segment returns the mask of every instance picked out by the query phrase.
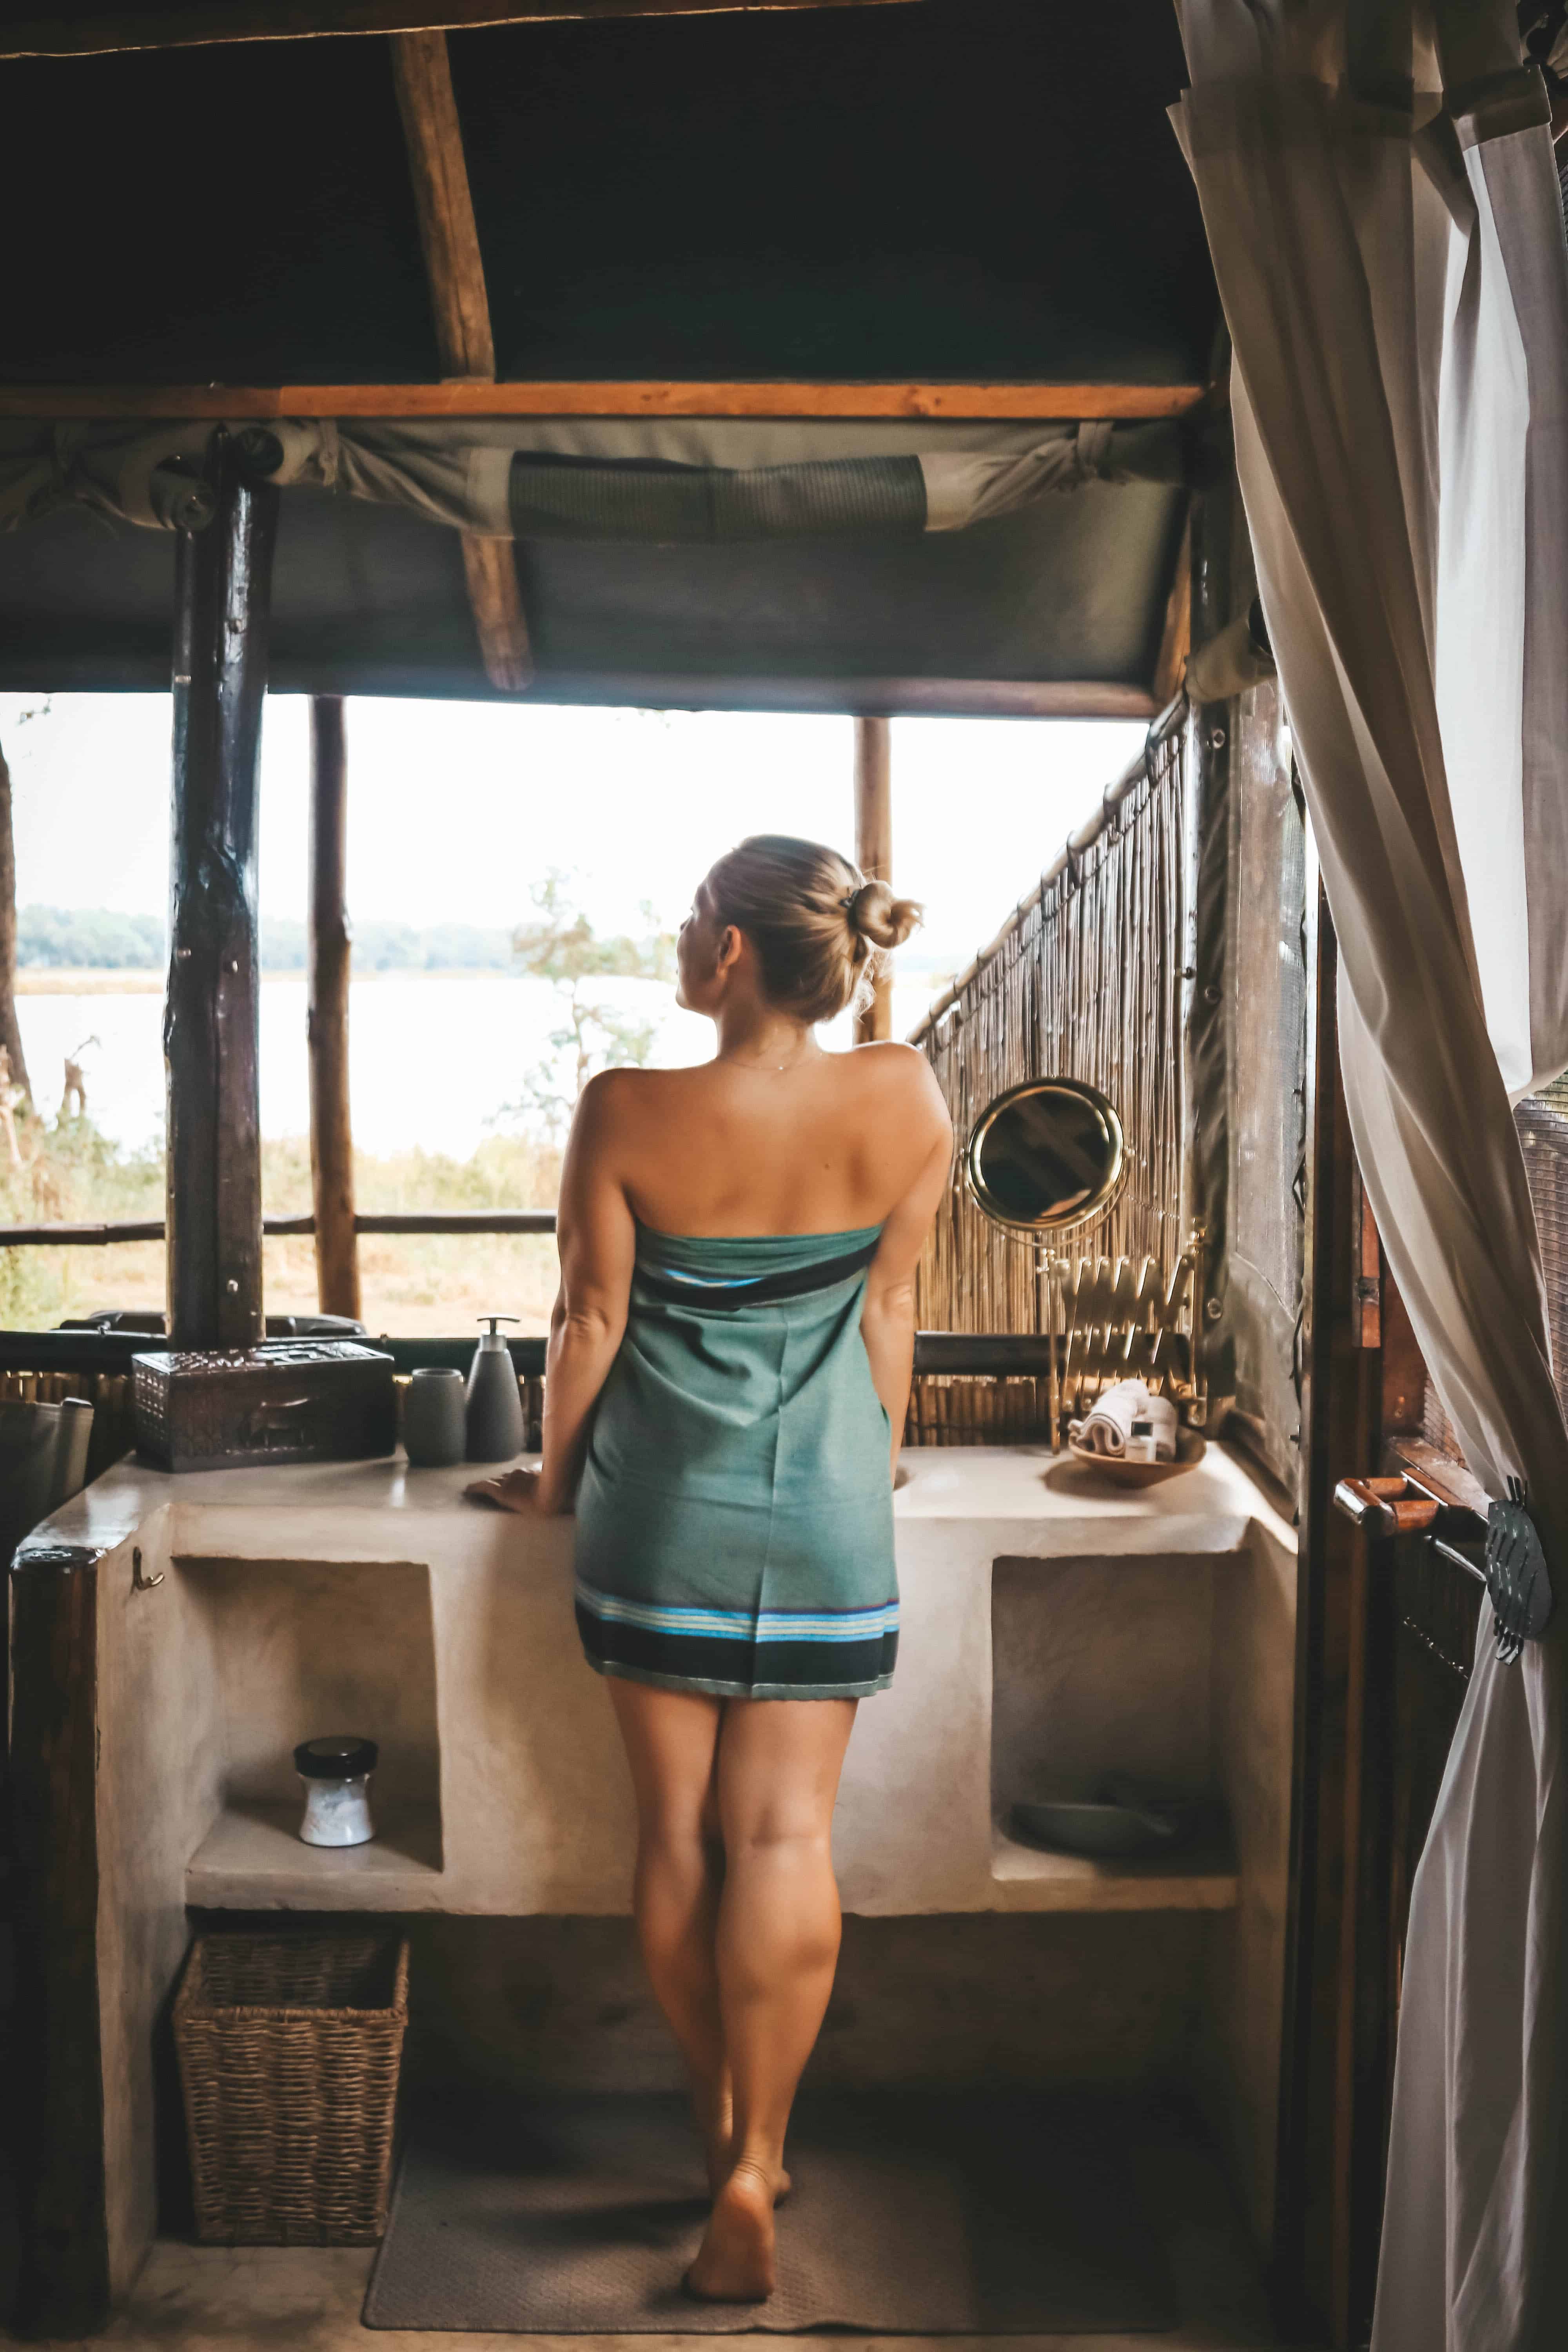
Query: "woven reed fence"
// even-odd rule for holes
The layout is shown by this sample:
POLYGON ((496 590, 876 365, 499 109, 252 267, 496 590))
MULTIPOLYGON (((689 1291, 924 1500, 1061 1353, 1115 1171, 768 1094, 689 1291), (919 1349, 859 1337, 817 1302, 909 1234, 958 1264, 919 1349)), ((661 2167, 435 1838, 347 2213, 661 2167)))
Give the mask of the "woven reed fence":
MULTIPOLYGON (((1153 732, 1144 759, 1107 793, 1100 818, 1080 832, 992 943, 911 1035, 930 1059, 952 1118, 956 1150, 952 1179, 917 1274, 917 1323, 922 1330, 1043 1332, 1048 1307, 1033 1245, 998 1232, 974 1207, 963 1184, 962 1154, 974 1118, 1000 1091, 1030 1076, 1064 1076, 1090 1082, 1109 1097, 1121 1118, 1130 1166, 1126 1181, 1106 1214, 1063 1239, 1073 1256, 1156 1257, 1170 1270, 1183 1249, 1183 955, 1186 915, 1185 728, 1173 723, 1153 732)), ((929 1444, 1037 1439, 1049 1433, 1045 1379, 985 1381, 923 1375, 911 1398, 908 1442, 929 1444)))

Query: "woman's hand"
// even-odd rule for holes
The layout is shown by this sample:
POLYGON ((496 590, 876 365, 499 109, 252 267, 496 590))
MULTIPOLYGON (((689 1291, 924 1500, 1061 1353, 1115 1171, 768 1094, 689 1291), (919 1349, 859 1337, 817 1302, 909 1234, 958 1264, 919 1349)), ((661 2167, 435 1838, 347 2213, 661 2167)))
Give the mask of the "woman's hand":
POLYGON ((546 1517, 568 1515, 571 1505, 553 1499, 544 1488, 539 1469, 517 1469, 470 1483, 464 1490, 465 1498, 491 1505, 521 1515, 546 1517))

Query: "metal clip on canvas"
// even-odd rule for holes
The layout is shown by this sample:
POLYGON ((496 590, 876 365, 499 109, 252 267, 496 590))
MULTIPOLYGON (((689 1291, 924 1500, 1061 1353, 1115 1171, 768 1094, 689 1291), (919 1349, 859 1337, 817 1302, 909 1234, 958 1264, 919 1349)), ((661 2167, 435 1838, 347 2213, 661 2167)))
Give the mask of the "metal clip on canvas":
POLYGON ((1518 1661, 1524 1641, 1538 1639, 1550 1620, 1553 1602, 1550 1577, 1538 1528, 1530 1511, 1525 1482, 1510 1475, 1508 1498, 1493 1500, 1489 1508, 1485 1556, 1486 1584, 1493 1607, 1499 1660, 1505 1664, 1518 1661))

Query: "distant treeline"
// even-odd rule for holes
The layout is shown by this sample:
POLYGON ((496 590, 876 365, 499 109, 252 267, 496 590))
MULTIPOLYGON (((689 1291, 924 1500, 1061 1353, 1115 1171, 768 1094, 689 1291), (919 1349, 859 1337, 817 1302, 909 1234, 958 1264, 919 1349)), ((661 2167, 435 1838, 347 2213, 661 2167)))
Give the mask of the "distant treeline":
MULTIPOLYGON (((164 919, 152 915, 126 915, 101 909, 62 909, 31 905, 18 910, 17 957, 19 966, 99 970, 162 970, 167 961, 164 919)), ((353 961, 355 971, 505 971, 514 967, 510 931, 455 923, 417 928, 384 921, 368 920, 353 928, 353 961)), ((261 964, 266 971, 302 971, 306 965, 306 928, 300 921, 263 918, 260 929, 261 964)))

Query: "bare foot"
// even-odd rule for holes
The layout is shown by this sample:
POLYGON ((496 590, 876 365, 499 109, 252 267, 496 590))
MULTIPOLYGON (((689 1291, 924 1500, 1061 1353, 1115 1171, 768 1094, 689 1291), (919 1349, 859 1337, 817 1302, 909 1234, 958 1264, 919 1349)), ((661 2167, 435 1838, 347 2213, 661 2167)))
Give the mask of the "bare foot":
POLYGON ((698 2299, 751 2304, 767 2300, 775 2284, 773 2206, 776 2182, 760 2164, 742 2158, 718 2193, 700 2252, 685 2277, 686 2291, 698 2299))
MULTIPOLYGON (((727 2126, 722 2133, 709 2133, 706 2145, 706 2164, 710 2195, 716 2198, 735 2167, 736 2160, 731 2131, 727 2126)), ((773 2203, 781 2203, 793 2190, 793 2179, 788 2170, 781 2168, 778 2173, 773 2203)))
MULTIPOLYGON (((704 2144, 706 2169, 710 2198, 717 2198, 738 2161, 733 2117, 732 2096, 726 2074, 716 2091, 694 2082, 691 2095, 695 2118, 704 2144)), ((788 2196, 794 2185, 789 2172, 780 2168, 774 2198, 775 2204, 788 2196)))

